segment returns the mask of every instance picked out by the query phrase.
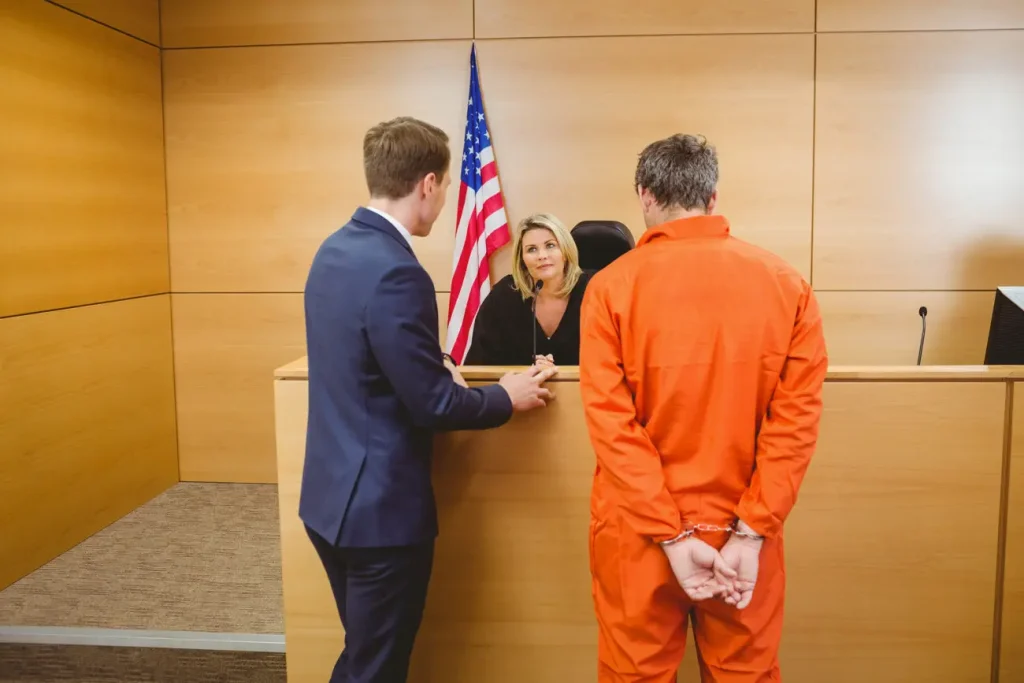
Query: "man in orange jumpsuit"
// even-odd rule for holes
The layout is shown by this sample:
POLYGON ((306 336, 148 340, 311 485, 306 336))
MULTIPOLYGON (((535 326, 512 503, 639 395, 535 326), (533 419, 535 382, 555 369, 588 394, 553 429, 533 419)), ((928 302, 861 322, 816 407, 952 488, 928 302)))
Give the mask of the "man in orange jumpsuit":
POLYGON ((673 683, 684 654, 688 616, 692 618, 703 682, 756 683, 781 680, 777 656, 782 627, 784 588, 782 530, 816 445, 827 359, 819 309, 809 285, 795 269, 771 253, 730 236, 728 220, 713 213, 717 198, 718 163, 715 151, 702 138, 678 135, 650 144, 641 154, 634 179, 648 229, 634 249, 598 273, 588 286, 581 314, 580 380, 590 438, 598 459, 591 499, 590 546, 593 594, 599 630, 599 681, 603 683, 673 683))

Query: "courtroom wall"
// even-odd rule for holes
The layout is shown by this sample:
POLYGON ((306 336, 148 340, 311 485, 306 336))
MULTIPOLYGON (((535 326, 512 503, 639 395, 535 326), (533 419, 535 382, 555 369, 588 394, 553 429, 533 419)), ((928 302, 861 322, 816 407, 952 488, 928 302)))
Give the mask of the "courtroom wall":
MULTIPOLYGON (((834 364, 914 364, 924 304, 929 309, 925 364, 981 363, 995 286, 1024 283, 1024 29, 1024 5, 1017 0, 946 0, 939 9, 924 0, 655 0, 643 3, 612 0, 596 12, 583 0, 440 0, 430 4, 407 0, 265 0, 162 0, 171 275, 182 479, 267 482, 275 480, 271 381, 270 370, 303 354, 301 288, 314 249, 366 198, 360 159, 362 134, 373 122, 407 113, 441 125, 453 139, 453 173, 458 174, 472 43, 476 42, 483 93, 510 221, 536 211, 552 211, 570 226, 583 219, 617 219, 639 234, 643 229, 631 183, 636 156, 647 142, 678 131, 704 133, 718 147, 722 168, 720 207, 738 235, 775 251, 800 268, 818 290, 834 364)), ((431 236, 416 243, 416 251, 434 281, 442 316, 447 309, 455 215, 454 191, 431 236)), ((498 259, 498 275, 508 271, 507 252, 498 259)))
POLYGON ((177 481, 160 59, 157 2, 65 2, 66 7, 41 0, 13 0, 0 4, 0 131, 0 335, 0 588, 25 575, 127 513, 177 481))

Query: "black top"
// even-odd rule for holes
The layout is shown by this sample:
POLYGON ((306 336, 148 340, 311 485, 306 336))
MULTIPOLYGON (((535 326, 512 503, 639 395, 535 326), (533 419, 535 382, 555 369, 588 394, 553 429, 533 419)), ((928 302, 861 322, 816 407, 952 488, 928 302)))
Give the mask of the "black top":
MULTIPOLYGON (((463 362, 467 365, 529 365, 533 363, 533 338, 534 333, 533 298, 524 299, 519 291, 515 290, 512 276, 508 275, 496 283, 481 305, 476 318, 471 346, 463 362)), ((566 309, 554 334, 549 339, 538 322, 536 330, 536 351, 538 355, 551 355, 556 365, 579 365, 580 329, 580 311, 585 289, 593 273, 584 272, 570 294, 566 309)))

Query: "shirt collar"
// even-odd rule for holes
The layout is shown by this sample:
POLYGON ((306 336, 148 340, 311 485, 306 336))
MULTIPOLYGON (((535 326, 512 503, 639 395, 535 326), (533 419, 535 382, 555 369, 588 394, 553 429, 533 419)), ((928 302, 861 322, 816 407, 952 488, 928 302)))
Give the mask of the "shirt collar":
POLYGON ((708 215, 704 216, 696 216, 670 221, 648 229, 641 237, 636 246, 638 247, 658 239, 668 239, 675 240, 695 238, 706 238, 727 237, 730 233, 730 226, 728 221, 724 216, 716 215, 708 215))
POLYGON ((381 216, 394 226, 410 245, 412 247, 411 234, 399 221, 389 214, 376 208, 367 206, 366 208, 381 216))

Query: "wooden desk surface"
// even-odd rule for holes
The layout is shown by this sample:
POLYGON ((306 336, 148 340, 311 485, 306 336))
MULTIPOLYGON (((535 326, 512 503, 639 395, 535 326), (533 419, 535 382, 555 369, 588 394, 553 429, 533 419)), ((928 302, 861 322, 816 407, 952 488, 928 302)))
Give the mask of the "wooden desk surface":
MULTIPOLYGON (((1004 381, 1014 379, 1024 379, 1024 366, 996 366, 974 365, 934 366, 834 366, 829 369, 827 379, 833 381, 1004 381)), ((495 381, 508 371, 521 370, 523 366, 462 366, 459 371, 467 381, 495 381)), ((303 357, 277 369, 274 376, 278 379, 308 379, 308 358, 303 357)), ((579 381, 579 366, 563 366, 553 381, 579 381)))

